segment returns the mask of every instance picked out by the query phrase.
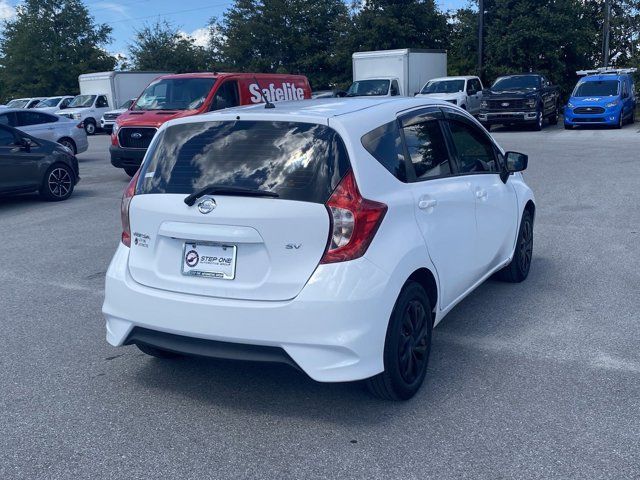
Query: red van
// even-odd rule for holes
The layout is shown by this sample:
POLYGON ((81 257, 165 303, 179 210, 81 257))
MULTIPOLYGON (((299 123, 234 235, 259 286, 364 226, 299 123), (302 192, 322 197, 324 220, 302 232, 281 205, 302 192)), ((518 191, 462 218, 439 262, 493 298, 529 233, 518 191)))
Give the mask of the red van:
POLYGON ((164 75, 157 78, 148 86, 128 111, 118 117, 113 129, 110 151, 112 165, 118 168, 123 168, 131 177, 135 174, 156 131, 164 122, 173 119, 240 105, 250 105, 264 102, 260 89, 269 102, 288 100, 299 100, 311 98, 311 89, 307 78, 301 75, 237 73, 189 73, 164 75))

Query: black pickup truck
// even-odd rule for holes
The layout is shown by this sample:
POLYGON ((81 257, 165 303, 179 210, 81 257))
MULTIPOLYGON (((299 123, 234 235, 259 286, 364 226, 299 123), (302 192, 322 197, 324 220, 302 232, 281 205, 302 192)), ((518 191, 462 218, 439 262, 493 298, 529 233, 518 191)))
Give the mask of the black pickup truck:
POLYGON ((553 125, 557 124, 560 107, 560 95, 559 88, 553 85, 542 75, 530 73, 499 77, 489 89, 483 91, 480 112, 478 116, 479 121, 489 130, 494 124, 511 125, 530 125, 536 130, 541 130, 543 126, 545 117, 553 125))

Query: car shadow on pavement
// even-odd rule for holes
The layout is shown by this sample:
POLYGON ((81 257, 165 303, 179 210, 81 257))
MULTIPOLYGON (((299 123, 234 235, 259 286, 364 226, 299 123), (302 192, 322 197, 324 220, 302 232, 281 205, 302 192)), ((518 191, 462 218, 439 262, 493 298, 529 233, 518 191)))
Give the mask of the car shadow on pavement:
MULTIPOLYGON (((128 362, 135 360, 139 365, 132 369, 133 380, 153 396, 170 393, 185 396, 198 403, 214 405, 228 409, 279 416, 285 418, 316 418, 342 425, 357 425, 380 424, 398 415, 405 415, 425 408, 425 403, 436 410, 464 390, 464 386, 478 382, 477 366, 468 359, 487 354, 473 345, 474 340, 493 336, 497 333, 511 337, 525 336, 532 323, 530 313, 522 314, 529 306, 524 306, 513 300, 525 297, 526 283, 515 285, 489 280, 459 305, 435 330, 429 369, 423 388, 412 401, 398 403, 379 400, 370 395, 362 382, 340 383, 317 383, 303 373, 284 365, 229 361, 187 357, 174 360, 160 360, 146 356, 130 346, 126 356, 128 362)), ((543 284, 552 264, 537 257, 529 281, 543 284)))

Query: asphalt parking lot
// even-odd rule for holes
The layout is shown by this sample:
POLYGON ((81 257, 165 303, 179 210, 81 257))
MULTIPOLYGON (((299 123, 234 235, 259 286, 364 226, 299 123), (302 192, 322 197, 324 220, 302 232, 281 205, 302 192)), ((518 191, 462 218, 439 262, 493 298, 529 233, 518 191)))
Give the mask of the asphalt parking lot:
POLYGON ((89 151, 79 156, 82 180, 71 200, 60 204, 42 203, 35 195, 0 199, 0 479, 119 478, 364 478, 369 479, 640 478, 640 128, 638 123, 620 130, 566 130, 548 127, 542 132, 494 130, 493 134, 504 147, 531 155, 526 178, 538 198, 534 260, 529 280, 517 286, 489 281, 462 303, 436 328, 427 381, 414 400, 404 403, 388 403, 371 398, 360 384, 319 384, 286 367, 191 359, 163 361, 146 356, 133 347, 113 348, 106 343, 101 309, 105 270, 120 238, 119 204, 129 177, 108 163, 108 136, 91 137, 89 151))

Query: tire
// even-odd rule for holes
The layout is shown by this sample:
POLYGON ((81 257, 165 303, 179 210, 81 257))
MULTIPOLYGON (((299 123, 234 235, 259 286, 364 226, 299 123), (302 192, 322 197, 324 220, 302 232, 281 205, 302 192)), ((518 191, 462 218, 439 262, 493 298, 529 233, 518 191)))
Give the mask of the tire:
POLYGON ((67 137, 65 137, 60 139, 57 143, 58 143, 68 148, 72 151, 74 155, 77 154, 77 148, 75 142, 71 139, 67 137))
POLYGON ((431 307, 427 294, 421 285, 410 280, 403 288, 397 300, 392 313, 387 330, 383 355, 384 372, 366 380, 369 391, 376 397, 387 400, 407 400, 414 396, 420 388, 426 375, 431 344, 433 320, 431 307))
POLYGON ((548 120, 550 125, 556 125, 558 124, 559 114, 559 106, 556 104, 554 112, 549 118, 548 120))
POLYGON ((565 129, 567 130, 571 130, 573 129, 573 125, 570 125, 565 123, 564 126, 565 129))
POLYGON ((622 129, 624 124, 623 111, 621 110, 618 121, 614 128, 617 129, 622 129))
POLYGON ((181 355, 177 353, 157 348, 149 345, 143 344, 136 344, 137 348, 144 353, 150 356, 163 359, 171 359, 180 357, 181 355))
POLYGON ((97 128, 95 120, 91 118, 84 120, 84 128, 87 135, 91 136, 95 134, 97 128))
POLYGON ((511 262, 495 275, 500 280, 512 283, 519 283, 525 280, 528 276, 531 264, 533 248, 533 219, 530 211, 525 210, 522 218, 514 255, 511 262))
POLYGON ((137 167, 124 167, 124 170, 129 177, 133 177, 137 172, 139 168, 137 167))
POLYGON ((67 164, 57 163, 50 167, 44 175, 43 182, 39 190, 40 195, 44 200, 51 201, 62 201, 67 199, 72 195, 75 184, 75 175, 72 169, 67 164))

